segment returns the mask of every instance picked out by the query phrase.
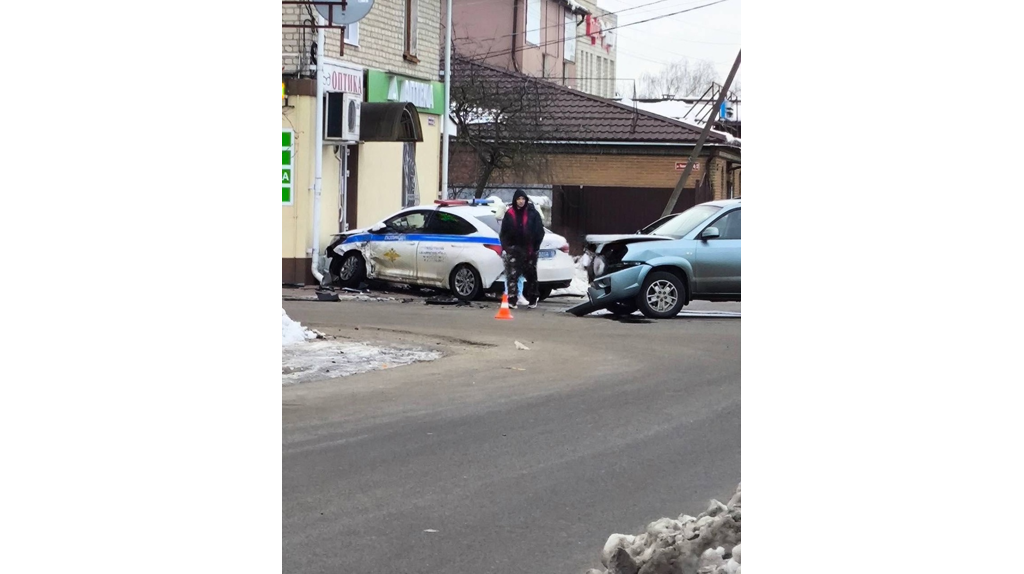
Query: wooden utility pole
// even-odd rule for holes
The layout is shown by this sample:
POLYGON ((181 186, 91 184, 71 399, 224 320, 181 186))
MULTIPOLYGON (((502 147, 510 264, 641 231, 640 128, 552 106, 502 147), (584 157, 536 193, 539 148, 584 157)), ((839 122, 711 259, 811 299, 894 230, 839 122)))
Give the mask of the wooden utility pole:
MULTIPOLYGON (((739 67, 742 53, 738 52, 735 62, 721 91, 704 127, 690 156, 682 175, 677 183, 669 200, 662 214, 663 217, 671 214, 674 207, 680 196, 685 183, 691 172, 694 164, 698 157, 714 122, 713 118, 719 111, 739 67)), ((709 164, 706 169, 710 168, 709 164)))

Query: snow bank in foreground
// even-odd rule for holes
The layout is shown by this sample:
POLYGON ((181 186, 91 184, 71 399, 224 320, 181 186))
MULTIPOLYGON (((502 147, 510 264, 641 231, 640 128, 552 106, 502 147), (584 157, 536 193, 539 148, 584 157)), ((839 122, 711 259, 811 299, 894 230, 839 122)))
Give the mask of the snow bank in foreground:
POLYGON ((282 308, 282 345, 285 346, 316 338, 317 334, 310 330, 305 328, 299 323, 289 318, 285 310, 282 308))
POLYGON ((314 341, 301 345, 292 345, 282 348, 282 384, 287 385, 320 380, 330 379, 401 366, 423 361, 432 361, 441 357, 441 353, 413 347, 379 347, 364 343, 325 341, 314 341))
POLYGON ((282 383, 286 385, 334 378, 411 364, 416 362, 436 360, 441 357, 441 353, 413 347, 379 347, 360 342, 341 343, 328 339, 323 333, 305 328, 299 323, 289 318, 282 308, 282 383))
POLYGON ((706 511, 698 516, 680 515, 678 519, 663 518, 649 524, 645 532, 635 536, 620 534, 611 535, 603 548, 601 560, 606 569, 589 569, 586 574, 741 574, 740 522, 741 518, 741 492, 739 484, 734 495, 727 505, 713 499, 706 511))

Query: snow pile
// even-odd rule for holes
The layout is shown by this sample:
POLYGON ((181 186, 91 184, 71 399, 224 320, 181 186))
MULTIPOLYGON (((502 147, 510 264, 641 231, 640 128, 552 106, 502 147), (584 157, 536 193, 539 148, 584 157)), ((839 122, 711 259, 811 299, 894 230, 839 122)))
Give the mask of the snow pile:
POLYGON ((506 203, 499 197, 495 195, 492 195, 486 199, 492 201, 488 206, 497 219, 500 221, 508 207, 506 203))
POLYGON ((528 195, 528 199, 532 202, 541 215, 545 226, 550 226, 551 222, 552 198, 545 196, 540 196, 528 195))
POLYGON ((741 574, 740 521, 741 517, 740 486, 727 505, 712 499, 707 511, 696 517, 681 514, 678 519, 663 518, 649 524, 645 532, 635 536, 620 534, 611 535, 603 548, 601 560, 606 569, 589 569, 586 574, 741 574))
POLYGON ((299 323, 290 319, 284 309, 282 309, 282 345, 286 346, 312 339, 317 339, 317 333, 305 328, 299 323))
POLYGON ((589 284, 587 272, 583 257, 577 257, 574 269, 574 276, 569 287, 552 291, 551 296, 574 296, 583 297, 587 296, 589 284))
POLYGON ((336 378, 412 364, 418 362, 435 360, 441 357, 441 353, 413 347, 379 347, 364 343, 342 343, 331 341, 315 341, 300 345, 293 345, 284 348, 282 354, 282 384, 287 385, 336 378))

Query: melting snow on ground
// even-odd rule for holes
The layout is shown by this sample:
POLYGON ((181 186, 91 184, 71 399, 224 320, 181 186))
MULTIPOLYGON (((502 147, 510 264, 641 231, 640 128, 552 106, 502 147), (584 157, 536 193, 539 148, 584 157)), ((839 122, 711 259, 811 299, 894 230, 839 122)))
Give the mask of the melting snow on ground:
POLYGON ((282 384, 288 385, 340 377, 412 364, 416 362, 436 360, 441 357, 441 353, 413 347, 381 347, 359 342, 340 342, 326 339, 324 334, 306 328, 289 318, 282 309, 282 384))

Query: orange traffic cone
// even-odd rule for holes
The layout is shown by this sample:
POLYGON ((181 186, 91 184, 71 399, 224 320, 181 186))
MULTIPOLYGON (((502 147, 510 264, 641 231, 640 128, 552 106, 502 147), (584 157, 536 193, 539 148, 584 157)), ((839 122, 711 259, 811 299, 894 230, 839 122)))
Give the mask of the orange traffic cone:
POLYGON ((503 294, 502 298, 502 302, 499 311, 495 317, 495 319, 506 320, 512 320, 513 318, 509 307, 507 294, 503 294))

